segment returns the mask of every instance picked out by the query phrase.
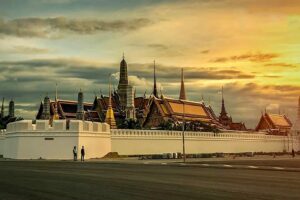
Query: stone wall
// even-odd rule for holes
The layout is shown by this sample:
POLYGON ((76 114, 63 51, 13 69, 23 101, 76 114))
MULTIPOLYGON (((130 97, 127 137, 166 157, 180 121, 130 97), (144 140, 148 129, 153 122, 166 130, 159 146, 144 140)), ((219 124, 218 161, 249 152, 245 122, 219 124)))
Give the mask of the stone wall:
MULTIPOLYGON (((117 152, 121 155, 143 155, 152 154, 175 153, 182 152, 182 131, 142 130, 110 129, 108 124, 104 123, 88 122, 76 120, 71 120, 68 127, 65 120, 54 121, 52 126, 49 126, 48 121, 41 120, 37 120, 35 124, 27 120, 9 123, 6 131, 2 130, 0 134, 0 154, 7 158, 22 159, 72 159, 72 149, 76 145, 79 153, 81 146, 84 146, 86 151, 86 158, 99 158, 104 156, 110 152, 117 152)), ((256 152, 278 152, 295 150, 300 151, 300 141, 299 132, 294 132, 292 136, 282 136, 266 135, 265 133, 251 132, 228 132, 219 133, 203 132, 185 132, 185 141, 186 153, 190 154, 207 153, 214 153, 218 152, 227 153, 256 152)))
MULTIPOLYGON (((213 153, 218 152, 229 153, 252 152, 275 152, 290 151, 293 147, 296 151, 300 150, 299 145, 300 142, 298 134, 292 137, 268 135, 264 133, 250 132, 224 132, 220 133, 202 132, 185 132, 185 141, 186 153, 192 154, 201 153, 213 153)), ((182 152, 182 131, 144 130, 111 130, 112 150, 113 152, 117 152, 121 155, 137 155, 152 154, 171 153, 182 152)))
POLYGON ((22 159, 37 159, 41 158, 46 159, 72 159, 73 156, 72 151, 75 145, 78 149, 78 154, 80 157, 80 150, 83 145, 86 151, 86 158, 91 158, 102 157, 111 151, 110 130, 108 124, 102 123, 96 123, 80 121, 76 120, 70 121, 70 125, 68 129, 66 127, 66 120, 60 120, 54 121, 52 126, 49 126, 48 121, 44 120, 37 120, 35 124, 28 120, 19 121, 8 124, 3 145, 3 156, 7 158, 22 159))

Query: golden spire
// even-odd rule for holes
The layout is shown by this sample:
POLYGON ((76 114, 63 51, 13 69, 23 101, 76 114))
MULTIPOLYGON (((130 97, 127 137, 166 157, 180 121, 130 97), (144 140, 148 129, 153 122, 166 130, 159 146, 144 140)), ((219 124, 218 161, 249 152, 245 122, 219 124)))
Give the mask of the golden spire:
POLYGON ((111 130, 112 129, 116 129, 117 128, 115 119, 114 114, 112 107, 111 92, 111 76, 110 74, 109 81, 109 97, 108 108, 106 114, 105 122, 110 125, 111 130))
POLYGON ((59 119, 58 110, 58 104, 57 91, 57 87, 58 87, 56 82, 55 100, 54 109, 53 120, 58 120, 59 119))

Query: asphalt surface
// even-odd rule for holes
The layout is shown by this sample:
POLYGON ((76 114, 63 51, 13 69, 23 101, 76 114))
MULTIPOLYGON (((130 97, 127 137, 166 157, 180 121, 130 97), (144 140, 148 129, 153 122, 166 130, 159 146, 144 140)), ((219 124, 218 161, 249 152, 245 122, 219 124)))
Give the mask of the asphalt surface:
POLYGON ((186 165, 179 165, 159 164, 151 165, 143 163, 139 164, 92 162, 81 163, 77 162, 57 161, 0 161, 0 199, 15 199, 19 200, 28 199, 113 199, 121 200, 148 199, 237 199, 277 199, 281 200, 294 199, 300 200, 300 172, 269 170, 262 170, 231 168, 224 166, 224 168, 218 168, 202 167, 186 165))

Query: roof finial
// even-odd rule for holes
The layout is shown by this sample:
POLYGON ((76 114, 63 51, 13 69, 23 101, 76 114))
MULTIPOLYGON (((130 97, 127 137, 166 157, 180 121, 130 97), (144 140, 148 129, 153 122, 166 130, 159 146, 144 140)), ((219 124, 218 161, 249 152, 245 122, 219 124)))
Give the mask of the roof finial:
POLYGON ((125 55, 123 50, 123 56, 122 54, 123 61, 125 59, 125 55))
POLYGON ((56 86, 55 97, 55 101, 57 101, 58 95, 57 96, 57 91, 58 85, 56 81, 56 86))
POLYGON ((160 85, 160 91, 161 99, 163 99, 164 95, 163 97, 162 87, 160 85))

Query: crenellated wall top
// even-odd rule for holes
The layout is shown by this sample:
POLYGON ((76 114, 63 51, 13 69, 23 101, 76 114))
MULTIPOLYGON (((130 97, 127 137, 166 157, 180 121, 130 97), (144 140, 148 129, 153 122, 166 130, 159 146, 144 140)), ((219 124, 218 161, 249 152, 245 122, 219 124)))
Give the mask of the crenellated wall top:
POLYGON ((110 128, 108 124, 104 123, 86 121, 76 120, 70 120, 70 121, 67 127, 67 121, 65 120, 54 120, 51 127, 48 120, 36 120, 36 123, 32 123, 32 121, 30 120, 21 120, 23 121, 18 121, 10 123, 7 125, 6 134, 14 133, 31 132, 74 132, 95 133, 110 133, 110 128))

